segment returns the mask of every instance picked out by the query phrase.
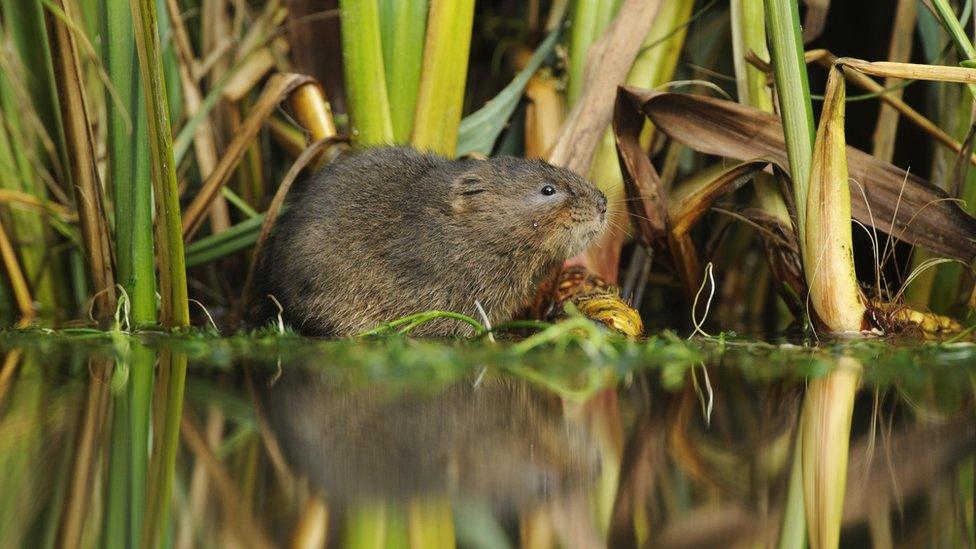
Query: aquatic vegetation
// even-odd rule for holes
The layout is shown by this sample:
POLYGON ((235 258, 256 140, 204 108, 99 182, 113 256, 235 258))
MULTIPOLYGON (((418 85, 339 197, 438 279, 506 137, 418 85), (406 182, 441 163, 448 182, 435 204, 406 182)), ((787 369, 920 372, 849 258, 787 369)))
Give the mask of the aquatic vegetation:
POLYGON ((615 546, 775 542, 784 547, 911 543, 953 546, 973 537, 974 259, 976 255, 976 131, 972 116, 976 85, 971 3, 952 0, 838 3, 786 0, 477 0, 0 0, 0 389, 0 546, 443 545, 550 547, 578 539, 615 546), (609 231, 544 284, 522 319, 496 326, 456 311, 418 311, 347 340, 309 340, 282 322, 242 328, 241 316, 254 291, 254 264, 288 199, 288 189, 350 148, 403 143, 448 155, 540 157, 588 176, 609 198, 609 231), (473 338, 432 342, 408 337, 426 322, 447 319, 471 326, 473 338))

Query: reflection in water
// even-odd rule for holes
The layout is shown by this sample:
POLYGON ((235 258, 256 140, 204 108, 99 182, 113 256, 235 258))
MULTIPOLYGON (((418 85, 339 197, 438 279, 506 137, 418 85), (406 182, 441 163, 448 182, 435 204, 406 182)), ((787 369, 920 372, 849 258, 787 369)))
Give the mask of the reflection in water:
POLYGON ((478 380, 462 379, 435 393, 389 389, 380 385, 351 389, 317 369, 293 368, 284 372, 262 398, 271 427, 290 465, 336 502, 378 498, 403 501, 413 498, 443 494, 455 498, 479 499, 502 511, 516 511, 590 484, 598 468, 598 453, 580 426, 565 421, 559 400, 532 388, 527 382, 488 376, 478 380))
MULTIPOLYGON (((450 354, 406 359, 344 344, 288 343, 301 351, 239 352, 207 342, 180 346, 119 336, 93 345, 45 340, 0 344, 0 547, 263 547, 288 545, 304 547, 600 547, 659 547, 772 546, 794 535, 810 539, 809 509, 789 510, 792 472, 797 474, 799 502, 816 490, 844 497, 827 510, 838 517, 841 546, 972 546, 976 417, 973 412, 974 370, 971 366, 920 368, 910 361, 866 361, 856 392, 844 397, 853 410, 839 437, 849 439, 845 485, 803 484, 804 476, 823 479, 823 460, 794 459, 802 432, 833 438, 814 402, 828 402, 823 410, 844 411, 829 399, 813 401, 818 382, 771 372, 752 355, 712 354, 706 371, 696 360, 623 362, 576 353, 537 355, 531 360, 466 367, 450 354)), ((806 449, 844 446, 823 438, 806 449)), ((806 370, 822 382, 826 370, 806 370)), ((472 362, 492 364, 489 353, 472 362)))

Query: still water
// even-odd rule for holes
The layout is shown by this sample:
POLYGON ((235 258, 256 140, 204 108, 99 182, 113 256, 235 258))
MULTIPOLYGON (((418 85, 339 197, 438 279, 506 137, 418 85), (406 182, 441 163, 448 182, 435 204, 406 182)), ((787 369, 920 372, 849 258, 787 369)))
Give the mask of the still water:
POLYGON ((830 545, 834 529, 844 547, 973 547, 974 455, 976 448, 976 345, 885 342, 807 346, 662 336, 638 343, 570 341, 532 345, 391 340, 326 342, 287 337, 263 339, 82 334, 10 333, 0 338, 0 547, 604 547, 732 547, 830 545))

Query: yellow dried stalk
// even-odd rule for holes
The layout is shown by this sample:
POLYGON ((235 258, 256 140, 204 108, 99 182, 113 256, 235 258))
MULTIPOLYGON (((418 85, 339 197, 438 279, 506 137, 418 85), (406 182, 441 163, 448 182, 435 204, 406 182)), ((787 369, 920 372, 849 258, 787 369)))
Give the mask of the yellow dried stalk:
POLYGON ((858 361, 849 357, 840 357, 834 370, 825 377, 813 380, 809 383, 804 400, 800 429, 805 512, 807 520, 810 548, 834 548, 838 546, 840 534, 847 474, 849 438, 854 399, 862 368, 858 361))
POLYGON ((844 130, 845 102, 845 86, 840 67, 830 70, 824 103, 814 145, 806 212, 806 230, 802 233, 805 239, 801 248, 809 293, 809 302, 819 321, 828 331, 853 333, 860 332, 866 310, 860 294, 854 269, 851 227, 851 210, 849 181, 844 130))

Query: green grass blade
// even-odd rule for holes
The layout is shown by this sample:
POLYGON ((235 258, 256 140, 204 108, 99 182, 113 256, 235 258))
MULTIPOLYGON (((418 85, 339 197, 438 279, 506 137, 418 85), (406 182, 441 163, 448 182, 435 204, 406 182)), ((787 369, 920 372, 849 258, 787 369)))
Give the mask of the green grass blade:
POLYGON ((186 250, 186 263, 188 267, 194 267, 220 259, 245 249, 255 244, 260 233, 265 216, 261 214, 234 225, 226 230, 219 233, 202 238, 187 245, 186 250))
POLYGON ((533 75, 552 52, 559 38, 560 27, 556 27, 538 47, 524 69, 488 103, 477 111, 466 116, 460 123, 458 137, 457 154, 462 155, 474 152, 486 155, 490 154, 498 137, 508 124, 520 101, 526 86, 533 75))

